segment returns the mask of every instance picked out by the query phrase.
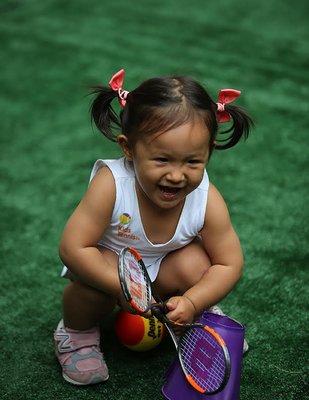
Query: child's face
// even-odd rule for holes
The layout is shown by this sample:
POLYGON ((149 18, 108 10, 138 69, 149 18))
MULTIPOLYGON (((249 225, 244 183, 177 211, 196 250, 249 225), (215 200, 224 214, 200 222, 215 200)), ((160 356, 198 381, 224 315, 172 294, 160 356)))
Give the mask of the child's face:
POLYGON ((205 166, 208 160, 209 152, 209 142, 210 134, 203 120, 196 118, 196 120, 170 130, 162 134, 155 134, 141 139, 137 141, 131 153, 131 157, 134 165, 137 181, 137 189, 142 193, 155 205, 163 209, 170 209, 182 203, 186 196, 196 188, 202 180, 205 166))

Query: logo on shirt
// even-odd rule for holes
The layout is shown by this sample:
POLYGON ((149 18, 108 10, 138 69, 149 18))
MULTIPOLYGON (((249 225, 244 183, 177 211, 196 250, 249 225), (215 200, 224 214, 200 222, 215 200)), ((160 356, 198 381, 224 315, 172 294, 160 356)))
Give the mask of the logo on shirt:
POLYGON ((125 226, 129 225, 129 223, 130 223, 132 219, 130 215, 128 213, 124 213, 120 215, 118 219, 119 219, 120 225, 125 226))
POLYGON ((128 238, 129 239, 136 240, 140 240, 140 238, 131 232, 131 230, 128 226, 132 220, 132 217, 127 213, 122 213, 118 218, 119 222, 118 229, 117 233, 118 237, 128 238))

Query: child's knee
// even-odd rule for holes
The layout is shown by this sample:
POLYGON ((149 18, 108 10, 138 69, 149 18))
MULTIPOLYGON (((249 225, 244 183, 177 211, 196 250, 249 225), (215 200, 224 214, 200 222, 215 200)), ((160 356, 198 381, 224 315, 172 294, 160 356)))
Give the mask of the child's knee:
POLYGON ((163 287, 166 292, 175 292, 182 293, 197 283, 205 273, 211 265, 211 261, 200 240, 196 239, 188 245, 171 253, 163 260, 158 277, 157 282, 158 287, 163 287))
POLYGON ((116 299, 112 298, 113 297, 107 295, 103 292, 96 289, 77 280, 72 281, 65 287, 63 297, 64 301, 69 300, 73 298, 79 298, 79 300, 86 303, 95 305, 99 306, 102 304, 106 304, 107 302, 112 303, 116 303, 116 299))
POLYGON ((173 261, 175 264, 175 271, 181 275, 186 277, 191 276, 196 274, 199 275, 205 273, 211 265, 210 259, 204 248, 199 240, 195 240, 188 245, 174 252, 175 259, 173 261))

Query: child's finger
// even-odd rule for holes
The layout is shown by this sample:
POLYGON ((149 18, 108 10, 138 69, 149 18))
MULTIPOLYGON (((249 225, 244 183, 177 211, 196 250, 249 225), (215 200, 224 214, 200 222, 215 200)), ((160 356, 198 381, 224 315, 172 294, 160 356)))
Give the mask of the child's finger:
POLYGON ((170 299, 166 302, 166 306, 170 312, 171 311, 172 311, 176 309, 178 304, 178 300, 176 298, 172 298, 170 299))
POLYGON ((177 310, 175 310, 177 309, 173 310, 167 313, 166 315, 168 319, 174 322, 178 322, 179 318, 179 314, 177 310))

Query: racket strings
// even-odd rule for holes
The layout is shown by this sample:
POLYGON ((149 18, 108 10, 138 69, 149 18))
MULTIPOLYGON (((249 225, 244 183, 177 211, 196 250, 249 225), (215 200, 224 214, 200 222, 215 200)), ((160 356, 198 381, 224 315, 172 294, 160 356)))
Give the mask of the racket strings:
POLYGON ((183 366, 188 375, 194 380, 203 391, 212 392, 218 390, 224 381, 226 370, 226 363, 223 349, 210 333, 202 329, 196 328, 190 330, 184 335, 179 344, 180 348, 180 353, 182 360, 183 366))

